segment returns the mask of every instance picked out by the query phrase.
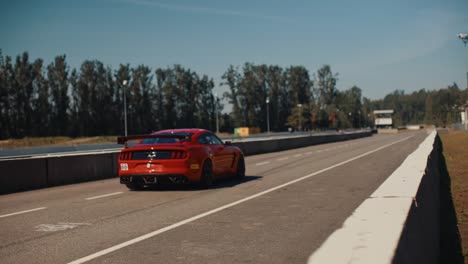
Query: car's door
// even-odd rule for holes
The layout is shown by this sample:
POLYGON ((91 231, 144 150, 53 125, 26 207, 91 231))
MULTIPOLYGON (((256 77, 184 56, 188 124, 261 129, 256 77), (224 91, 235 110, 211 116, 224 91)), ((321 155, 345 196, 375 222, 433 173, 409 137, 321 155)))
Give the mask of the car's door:
POLYGON ((210 148, 212 153, 213 171, 216 176, 221 176, 225 174, 228 170, 231 164, 232 160, 232 154, 230 150, 226 148, 222 141, 213 134, 211 133, 206 133, 201 136, 206 141, 210 148))

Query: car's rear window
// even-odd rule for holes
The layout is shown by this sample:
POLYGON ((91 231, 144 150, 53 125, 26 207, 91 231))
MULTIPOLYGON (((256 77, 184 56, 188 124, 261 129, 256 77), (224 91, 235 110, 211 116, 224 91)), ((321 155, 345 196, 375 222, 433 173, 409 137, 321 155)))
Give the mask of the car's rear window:
POLYGON ((164 137, 152 138, 148 138, 144 139, 139 143, 142 144, 160 144, 173 143, 177 143, 181 142, 188 141, 192 134, 188 133, 184 133, 182 134, 160 134, 164 137), (170 136, 174 136, 175 137, 170 137, 170 136))

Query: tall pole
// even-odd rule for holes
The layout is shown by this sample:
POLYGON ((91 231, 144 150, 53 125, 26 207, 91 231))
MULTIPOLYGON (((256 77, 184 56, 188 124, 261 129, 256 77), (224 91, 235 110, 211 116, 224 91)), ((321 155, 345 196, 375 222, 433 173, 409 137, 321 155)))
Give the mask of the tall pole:
MULTIPOLYGON (((457 37, 462 40, 466 48, 468 41, 468 34, 464 33, 461 33, 457 34, 457 37)), ((465 123, 464 121, 465 130, 468 130, 468 109, 466 108, 464 109, 465 123)), ((468 70, 467 72, 467 89, 468 87, 468 70)))
POLYGON ((218 111, 218 98, 217 93, 215 93, 216 103, 215 103, 216 119, 216 133, 219 134, 219 126, 218 111))
POLYGON ((125 89, 128 82, 129 81, 125 80, 123 82, 123 91, 124 107, 124 131, 126 137, 127 135, 127 115, 126 98, 126 89, 125 89))
POLYGON ((352 120, 352 114, 353 113, 349 112, 349 119, 351 123, 351 128, 355 127, 354 126, 354 122, 353 121, 355 120, 352 120))
MULTIPOLYGON (((458 36, 457 37, 462 40, 465 45, 465 48, 468 42, 468 34, 464 33, 460 33, 456 35, 458 36)), ((468 70, 467 72, 467 89, 468 87, 468 70)))
POLYGON ((302 104, 297 104, 299 111, 298 113, 299 117, 299 129, 297 130, 301 131, 302 129, 302 104))
POLYGON ((270 133, 270 127, 269 112, 269 98, 268 96, 266 100, 267 108, 267 132, 270 133))
POLYGON ((361 126, 361 113, 359 109, 358 111, 358 127, 360 130, 361 126))

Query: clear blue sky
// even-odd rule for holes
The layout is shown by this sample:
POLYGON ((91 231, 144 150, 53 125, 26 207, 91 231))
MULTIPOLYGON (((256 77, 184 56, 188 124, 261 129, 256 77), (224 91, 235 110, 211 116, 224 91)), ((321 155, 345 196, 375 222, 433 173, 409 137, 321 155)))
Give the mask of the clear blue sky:
POLYGON ((144 64, 154 69, 178 64, 214 78, 217 84, 216 91, 220 93, 226 88, 219 87, 220 77, 230 64, 241 65, 246 62, 273 64, 285 67, 292 65, 303 65, 312 73, 324 64, 330 64, 333 71, 339 73, 338 89, 345 90, 356 84, 362 89, 364 96, 374 99, 381 98, 396 89, 403 89, 408 93, 422 88, 439 89, 455 82, 462 88, 466 87, 466 73, 468 69, 468 49, 455 35, 461 32, 468 33, 468 0, 356 0, 352 1, 272 0, 153 0, 68 0, 14 1, 0 0, 0 47, 5 55, 15 56, 27 50, 32 60, 42 58, 49 64, 56 55, 66 54, 69 65, 78 68, 85 59, 98 59, 115 70, 120 63, 129 63, 133 66, 144 64))

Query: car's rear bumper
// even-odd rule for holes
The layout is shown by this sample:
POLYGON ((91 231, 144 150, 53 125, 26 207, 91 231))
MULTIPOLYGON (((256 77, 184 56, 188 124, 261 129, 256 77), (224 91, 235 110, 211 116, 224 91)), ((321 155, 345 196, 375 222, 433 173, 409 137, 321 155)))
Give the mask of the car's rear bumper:
POLYGON ((118 173, 120 178, 121 183, 129 183, 133 181, 138 181, 142 184, 155 184, 165 182, 169 183, 190 182, 196 182, 200 181, 201 169, 201 165, 198 161, 190 159, 183 160, 164 160, 166 161, 151 160, 147 161, 143 160, 137 160, 119 161, 119 169, 118 173))
POLYGON ((146 185, 167 184, 185 184, 191 182, 185 175, 181 174, 145 174, 141 175, 140 173, 136 175, 130 175, 120 176, 120 184, 131 184, 146 185))

